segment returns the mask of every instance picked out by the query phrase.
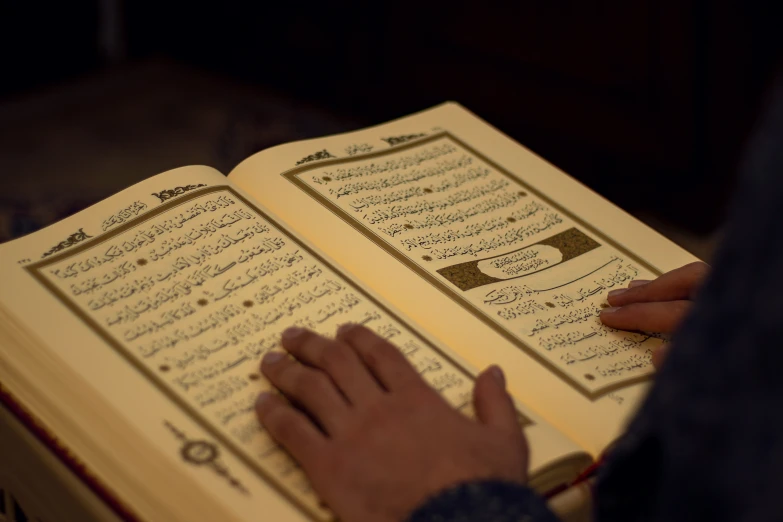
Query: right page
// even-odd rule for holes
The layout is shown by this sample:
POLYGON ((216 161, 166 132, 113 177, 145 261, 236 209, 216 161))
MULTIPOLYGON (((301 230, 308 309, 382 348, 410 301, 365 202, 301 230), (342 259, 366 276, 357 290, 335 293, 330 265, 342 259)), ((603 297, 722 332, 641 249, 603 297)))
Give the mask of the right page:
POLYGON ((508 374, 511 391, 594 454, 600 453, 619 433, 641 399, 653 374, 651 351, 661 340, 644 334, 614 331, 603 326, 597 318, 609 290, 625 287, 632 279, 650 279, 695 258, 456 104, 445 105, 364 131, 277 147, 249 158, 230 174, 230 179, 282 216, 285 220, 477 367, 499 362, 508 374))

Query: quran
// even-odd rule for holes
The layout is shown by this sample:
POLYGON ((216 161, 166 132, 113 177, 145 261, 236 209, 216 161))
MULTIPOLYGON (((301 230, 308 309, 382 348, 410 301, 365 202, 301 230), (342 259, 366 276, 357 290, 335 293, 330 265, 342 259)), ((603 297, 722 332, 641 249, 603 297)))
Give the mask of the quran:
POLYGON ((207 166, 186 166, 154 176, 45 229, 0 246, 0 388, 2 400, 122 517, 143 520, 332 520, 296 463, 266 434, 253 413, 256 396, 271 386, 258 371, 262 355, 280 346, 280 333, 289 326, 307 327, 330 337, 344 323, 362 323, 400 348, 422 377, 456 408, 472 416, 471 398, 475 372, 495 363, 503 368, 530 445, 531 486, 543 494, 566 485, 593 463, 620 434, 647 391, 654 373, 650 351, 663 341, 645 333, 616 331, 603 326, 598 317, 609 291, 692 262, 694 257, 453 102, 357 132, 276 146, 247 158, 226 176, 207 166))

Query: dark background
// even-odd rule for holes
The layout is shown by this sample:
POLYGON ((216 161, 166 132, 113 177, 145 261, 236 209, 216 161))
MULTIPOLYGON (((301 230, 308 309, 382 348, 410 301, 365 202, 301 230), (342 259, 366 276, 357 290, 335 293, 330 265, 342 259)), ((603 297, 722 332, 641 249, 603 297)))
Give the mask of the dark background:
POLYGON ((0 153, 13 160, 1 161, 0 240, 26 233, 164 169, 208 160, 225 172, 252 151, 281 142, 375 124, 454 99, 600 193, 675 238, 710 238, 721 222, 743 144, 762 105, 764 93, 776 71, 781 48, 778 21, 783 10, 779 3, 669 0, 565 0, 453 2, 177 2, 108 0, 96 2, 0 2, 0 153), (59 187, 55 195, 39 191, 40 185, 59 187), (63 187, 74 187, 74 197, 63 199, 63 187), (154 148, 139 135, 155 136, 154 148), (49 180, 56 171, 60 183, 35 181, 49 180), (199 143, 189 149, 179 142, 199 143))

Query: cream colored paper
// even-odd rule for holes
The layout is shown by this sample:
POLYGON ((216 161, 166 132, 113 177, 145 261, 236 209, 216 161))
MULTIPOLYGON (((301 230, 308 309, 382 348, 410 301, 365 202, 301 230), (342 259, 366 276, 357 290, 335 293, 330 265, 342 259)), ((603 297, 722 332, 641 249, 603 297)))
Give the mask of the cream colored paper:
POLYGON ((599 325, 596 314, 609 289, 625 285, 632 278, 648 278, 695 260, 689 254, 455 104, 448 104, 386 124, 349 134, 280 146, 254 155, 234 169, 229 178, 265 204, 305 236, 430 331, 445 344, 480 368, 496 362, 504 367, 514 394, 596 455, 616 438, 643 396, 652 371, 648 352, 659 340, 606 330, 599 325), (534 272, 524 279, 507 272, 508 280, 464 290, 437 270, 479 260, 468 272, 497 278, 504 267, 534 272), (569 230, 581 236, 580 242, 599 244, 562 263, 564 249, 539 244, 569 230), (499 295, 505 312, 523 316, 511 322, 490 315, 499 295), (499 239, 497 248, 481 250, 471 234, 479 230, 487 241, 499 239), (509 309, 521 295, 524 310, 509 309), (427 254, 421 245, 428 242, 438 255, 427 254), (462 249, 459 255, 449 257, 452 245, 462 249), (507 239, 502 230, 523 231, 507 239), (451 221, 443 217, 449 213, 462 215, 451 221), (452 236, 460 236, 456 242, 443 243, 452 236), (525 310, 541 312, 525 318, 525 310), (493 273, 492 261, 502 259, 493 273), (525 238, 524 227, 535 232, 525 238), (539 259, 550 264, 532 266, 539 259), (474 212, 491 206, 490 212, 474 212))
MULTIPOLYGON (((264 435, 252 414, 252 400, 267 385, 256 369, 261 355, 276 345, 284 327, 297 323, 328 334, 342 321, 363 322, 399 345, 426 379, 456 406, 470 413, 471 368, 385 301, 299 237, 274 214, 255 203, 216 172, 203 166, 175 170, 152 178, 36 234, 0 247, 0 304, 6 317, 3 332, 9 339, 0 353, 2 381, 107 484, 146 519, 197 518, 209 514, 242 520, 253 520, 260 511, 278 521, 328 518, 294 464, 264 435)), ((556 463, 563 460, 570 476, 586 463, 577 446, 535 413, 522 408, 532 451, 531 466, 553 485, 559 483, 556 463)))

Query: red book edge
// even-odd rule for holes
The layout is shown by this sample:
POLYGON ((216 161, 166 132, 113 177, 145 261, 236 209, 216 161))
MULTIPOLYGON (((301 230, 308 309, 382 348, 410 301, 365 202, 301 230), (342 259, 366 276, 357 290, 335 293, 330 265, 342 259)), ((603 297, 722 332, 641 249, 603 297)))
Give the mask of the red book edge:
POLYGON ((64 443, 14 397, 11 392, 0 384, 0 401, 13 416, 21 422, 28 431, 54 454, 57 458, 122 520, 129 522, 140 522, 141 520, 128 505, 123 502, 109 487, 92 473, 84 463, 71 451, 66 447, 64 443))

